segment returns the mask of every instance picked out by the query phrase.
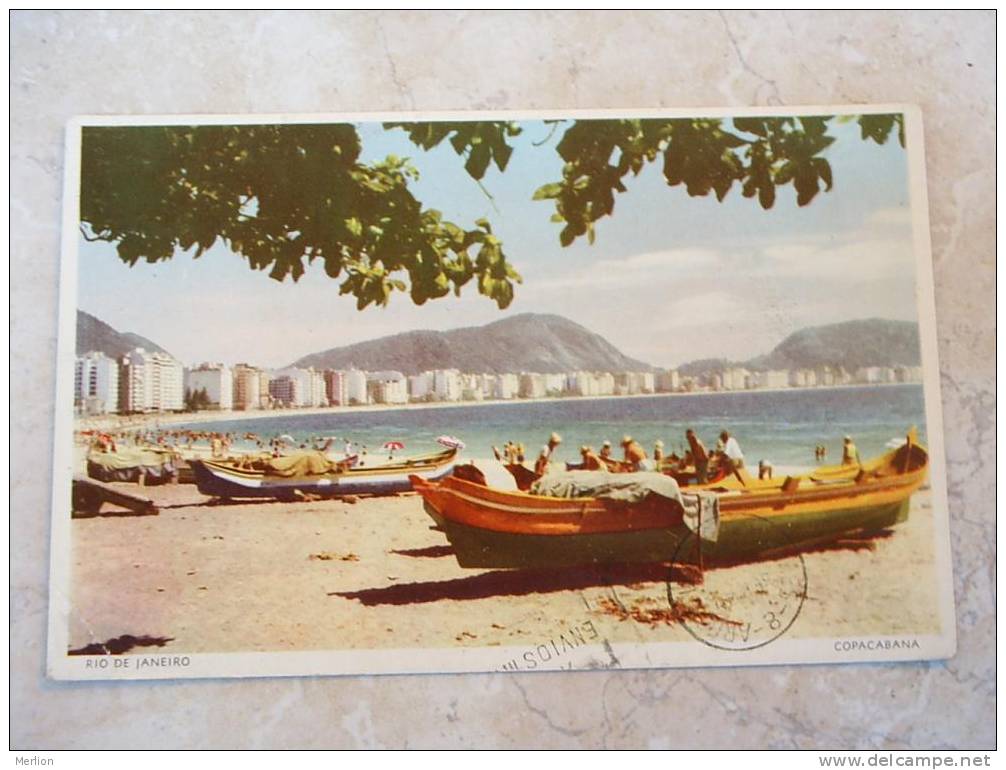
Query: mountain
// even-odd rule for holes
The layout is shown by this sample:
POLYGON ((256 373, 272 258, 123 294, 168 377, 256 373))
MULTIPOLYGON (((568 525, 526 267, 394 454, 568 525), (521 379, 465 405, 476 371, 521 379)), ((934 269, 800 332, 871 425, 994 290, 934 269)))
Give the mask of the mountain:
POLYGON ((769 353, 742 362, 728 362, 721 359, 694 361, 679 367, 681 374, 692 375, 721 370, 730 366, 738 366, 754 370, 811 369, 823 366, 840 367, 852 372, 861 367, 880 366, 919 366, 921 361, 918 325, 914 322, 871 318, 806 328, 793 333, 786 338, 769 353))
POLYGON ((406 374, 416 374, 427 370, 456 368, 464 372, 493 373, 530 371, 544 373, 576 371, 653 371, 654 367, 624 355, 602 337, 567 319, 556 315, 524 313, 482 326, 461 328, 447 331, 412 331, 308 355, 294 362, 291 366, 340 369, 354 366, 364 370, 396 370, 406 374))
POLYGON ((915 322, 890 320, 874 318, 807 328, 791 334, 769 354, 750 360, 749 368, 772 369, 812 368, 826 365, 843 367, 849 371, 872 366, 919 366, 921 359, 918 327, 915 322))
POLYGON ((76 354, 80 355, 93 351, 100 351, 113 358, 119 357, 138 347, 142 347, 149 352, 167 352, 155 343, 139 335, 130 332, 124 333, 119 332, 101 320, 83 311, 77 310, 76 354))
POLYGON ((721 358, 706 358, 688 362, 676 368, 681 376, 698 376, 708 372, 721 371, 730 367, 740 365, 727 359, 721 358))

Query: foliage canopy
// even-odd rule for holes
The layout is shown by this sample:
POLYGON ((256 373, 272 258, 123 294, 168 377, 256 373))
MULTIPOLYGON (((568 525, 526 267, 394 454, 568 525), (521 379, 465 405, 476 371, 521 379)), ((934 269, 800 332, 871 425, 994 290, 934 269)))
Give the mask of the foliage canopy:
MULTIPOLYGON (((307 263, 320 259, 329 277, 341 279, 340 294, 355 296, 358 308, 387 304, 394 291, 408 292, 416 305, 459 291, 474 278, 479 292, 506 308, 520 279, 487 219, 476 220, 470 228, 449 221, 414 197, 409 184, 419 173, 407 159, 390 156, 371 165, 360 160, 362 141, 351 123, 205 126, 89 127, 83 131, 80 219, 84 238, 115 243, 120 258, 129 265, 164 260, 194 248, 197 257, 219 241, 276 280, 299 279, 307 263)), ((564 162, 562 178, 529 192, 535 199, 552 201, 561 245, 568 246, 584 235, 593 244, 597 220, 614 213, 616 195, 626 191, 625 180, 658 160, 668 186, 683 186, 690 196, 714 195, 721 202, 735 185, 764 209, 773 208, 778 188, 792 184, 801 207, 832 187, 832 169, 822 152, 835 141, 829 131, 834 123, 856 120, 862 139, 884 144, 895 130, 904 147, 902 115, 720 118, 549 121, 564 132, 554 148, 564 162)), ((447 140, 472 178, 480 182, 491 164, 505 172, 522 126, 511 121, 385 123, 385 130, 404 130, 416 146, 428 151, 447 140)))

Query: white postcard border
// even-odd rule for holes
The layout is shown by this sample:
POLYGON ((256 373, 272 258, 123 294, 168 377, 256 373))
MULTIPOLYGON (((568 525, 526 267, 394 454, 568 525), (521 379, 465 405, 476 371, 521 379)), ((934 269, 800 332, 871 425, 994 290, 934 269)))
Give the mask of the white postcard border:
MULTIPOLYGON (((339 122, 434 120, 538 120, 554 118, 724 118, 744 116, 789 116, 902 113, 904 118, 914 250, 916 258, 916 290, 929 454, 935 555, 941 634, 924 636, 791 639, 781 638, 757 650, 719 650, 697 641, 666 643, 611 643, 621 669, 645 668, 909 661, 951 658, 957 649, 934 289, 921 109, 911 104, 874 104, 870 105, 765 107, 508 111, 387 112, 235 115, 219 114, 79 116, 67 122, 65 148, 54 431, 47 675, 62 680, 154 679, 488 672, 500 671, 503 663, 527 647, 508 647, 224 653, 177 653, 168 651, 117 656, 68 656, 71 603, 71 502, 75 328, 77 300, 79 210, 82 128, 96 126, 300 124, 339 122), (149 664, 136 668, 141 659, 187 658, 187 664, 149 664), (93 667, 94 660, 104 660, 108 666, 93 667), (863 644, 845 651, 842 644, 863 644)), ((591 661, 604 659, 605 649, 597 644, 580 648, 594 657, 576 670, 589 670, 591 661)), ((560 670, 561 666, 536 670, 560 670)))

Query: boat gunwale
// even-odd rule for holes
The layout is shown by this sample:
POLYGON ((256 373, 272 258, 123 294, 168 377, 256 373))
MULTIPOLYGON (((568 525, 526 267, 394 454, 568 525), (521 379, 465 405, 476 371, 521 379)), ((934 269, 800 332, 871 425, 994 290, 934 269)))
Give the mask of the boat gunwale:
POLYGON ((391 465, 352 467, 337 471, 334 470, 319 474, 307 474, 296 476, 285 476, 261 470, 240 468, 233 467, 228 460, 210 459, 192 459, 190 463, 199 463, 217 473, 230 475, 245 479, 272 482, 302 480, 306 482, 319 479, 334 479, 372 475, 407 474, 435 469, 448 464, 461 453, 456 449, 449 449, 436 454, 421 455, 413 459, 391 465))

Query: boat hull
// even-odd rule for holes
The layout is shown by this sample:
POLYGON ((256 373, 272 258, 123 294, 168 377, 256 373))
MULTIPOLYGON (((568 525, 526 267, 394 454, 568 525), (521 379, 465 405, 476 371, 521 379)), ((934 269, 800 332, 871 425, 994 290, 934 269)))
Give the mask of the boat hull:
POLYGON ((223 498, 262 498, 284 500, 293 500, 304 494, 313 494, 328 497, 351 495, 385 495, 406 492, 412 490, 411 475, 430 481, 440 480, 450 474, 456 462, 457 452, 448 452, 428 461, 405 462, 391 466, 375 466, 371 468, 354 468, 341 472, 309 477, 284 478, 244 471, 225 463, 191 459, 190 464, 197 488, 202 494, 223 498))
POLYGON ((614 509, 595 498, 559 499, 495 489, 453 477, 436 484, 413 478, 414 487, 423 496, 428 513, 446 533, 461 567, 484 568, 526 568, 675 561, 729 564, 810 548, 856 533, 874 534, 908 520, 911 494, 925 482, 927 457, 918 446, 891 455, 872 472, 823 482, 812 478, 778 480, 774 488, 762 485, 752 489, 727 489, 717 493, 720 515, 717 539, 700 541, 671 510, 637 507, 614 509))
POLYGON ((428 503, 424 504, 426 511, 443 530, 450 542, 460 566, 467 568, 543 568, 611 564, 671 562, 696 563, 700 556, 704 564, 726 564, 751 560, 825 544, 854 533, 876 533, 907 520, 909 500, 868 507, 851 507, 816 516, 797 514, 769 518, 753 514, 741 514, 722 518, 717 541, 699 543, 697 537, 683 525, 664 529, 578 534, 559 536, 509 533, 462 524, 447 519, 428 503))

